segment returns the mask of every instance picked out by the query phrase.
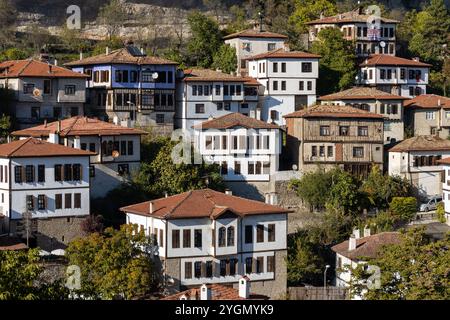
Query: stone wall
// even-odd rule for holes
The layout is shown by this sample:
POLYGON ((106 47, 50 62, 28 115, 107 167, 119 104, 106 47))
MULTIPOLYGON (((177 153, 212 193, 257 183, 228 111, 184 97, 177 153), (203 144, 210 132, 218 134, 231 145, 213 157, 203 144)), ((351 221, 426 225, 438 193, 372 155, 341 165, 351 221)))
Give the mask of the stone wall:
POLYGON ((168 292, 171 294, 175 293, 180 291, 181 268, 181 259, 177 258, 170 259, 170 258, 165 260, 165 262, 162 262, 163 268, 165 265, 165 271, 166 275, 167 275, 173 279, 173 284, 169 283, 167 285, 168 292))

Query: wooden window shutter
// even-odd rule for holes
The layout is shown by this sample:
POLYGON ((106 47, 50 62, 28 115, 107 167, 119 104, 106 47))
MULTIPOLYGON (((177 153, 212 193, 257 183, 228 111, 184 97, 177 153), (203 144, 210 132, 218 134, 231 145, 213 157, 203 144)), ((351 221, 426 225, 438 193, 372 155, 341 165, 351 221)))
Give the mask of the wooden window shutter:
POLYGON ((254 259, 253 257, 252 262, 252 273, 256 273, 256 269, 257 259, 254 259))
POLYGON ((22 183, 25 179, 26 177, 26 166, 22 166, 21 169, 21 179, 20 179, 22 183))
POLYGON ((80 181, 84 180, 83 179, 83 168, 81 164, 77 164, 79 165, 79 173, 80 181))

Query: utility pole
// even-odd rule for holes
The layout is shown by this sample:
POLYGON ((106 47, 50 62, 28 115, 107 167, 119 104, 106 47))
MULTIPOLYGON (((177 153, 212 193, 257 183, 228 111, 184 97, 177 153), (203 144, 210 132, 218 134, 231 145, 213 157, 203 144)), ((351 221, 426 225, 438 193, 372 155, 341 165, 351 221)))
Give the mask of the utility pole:
POLYGON ((29 239, 31 228, 31 214, 27 209, 27 211, 23 213, 23 217, 26 233, 26 242, 28 248, 29 246, 29 239))
POLYGON ((324 286, 323 291, 324 299, 325 301, 326 293, 326 275, 327 271, 330 267, 330 265, 326 265, 325 267, 324 274, 324 286))

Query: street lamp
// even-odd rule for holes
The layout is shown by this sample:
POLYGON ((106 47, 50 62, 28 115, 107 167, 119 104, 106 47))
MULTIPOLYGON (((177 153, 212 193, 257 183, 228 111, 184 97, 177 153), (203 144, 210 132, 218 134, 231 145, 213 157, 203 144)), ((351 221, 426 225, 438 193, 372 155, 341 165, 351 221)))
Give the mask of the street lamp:
POLYGON ((137 114, 136 105, 136 104, 130 101, 127 101, 127 105, 128 104, 130 109, 131 109, 131 105, 133 105, 135 107, 133 111, 132 109, 133 115, 133 120, 136 121, 137 114))
POLYGON ((324 287, 323 291, 324 295, 324 299, 325 301, 326 291, 326 275, 327 271, 330 267, 330 265, 326 265, 325 267, 324 274, 324 287))

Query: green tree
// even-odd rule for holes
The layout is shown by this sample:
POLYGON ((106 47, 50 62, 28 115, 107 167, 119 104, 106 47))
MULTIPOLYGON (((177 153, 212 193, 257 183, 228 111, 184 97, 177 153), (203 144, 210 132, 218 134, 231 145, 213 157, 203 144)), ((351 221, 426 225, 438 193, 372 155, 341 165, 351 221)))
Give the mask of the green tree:
POLYGON ((143 229, 139 230, 137 225, 122 225, 119 231, 108 227, 103 234, 94 233, 86 237, 78 239, 70 243, 66 251, 66 255, 70 264, 79 266, 81 271, 81 289, 73 292, 86 298, 97 299, 130 299, 142 297, 155 292, 158 288, 160 280, 160 270, 158 264, 158 260, 152 253, 153 242, 150 238, 146 237, 143 229))
POLYGON ((10 48, 6 50, 1 52, 0 55, 0 63, 1 61, 12 60, 21 60, 26 59, 29 55, 26 51, 16 48, 10 48))
POLYGON ((102 41, 96 44, 92 52, 92 56, 104 54, 106 53, 106 48, 108 47, 110 51, 112 50, 119 49, 123 47, 123 42, 119 37, 113 36, 110 39, 102 41))
POLYGON ((331 16, 337 13, 337 9, 334 1, 324 0, 295 0, 294 5, 294 9, 289 19, 290 24, 294 25, 296 30, 300 33, 306 33, 308 30, 308 26, 304 23, 320 18, 321 14, 324 14, 324 16, 331 16))
POLYGON ((120 27, 123 26, 124 22, 127 17, 127 13, 123 4, 121 0, 112 0, 107 4, 106 4, 99 9, 99 13, 97 18, 98 22, 106 26, 108 34, 108 38, 111 40, 113 36, 116 36, 118 32, 120 27))
POLYGON ((236 5, 234 5, 229 8, 229 11, 231 18, 226 28, 226 33, 230 34, 250 28, 251 25, 249 24, 247 15, 246 11, 243 7, 236 5))
POLYGON ((340 210, 345 213, 354 213, 359 208, 360 204, 361 196, 359 192, 359 187, 360 181, 356 177, 351 175, 351 174, 340 169, 337 168, 331 171, 331 178, 332 182, 331 184, 329 197, 327 203, 328 210, 340 210))
POLYGON ((393 198, 390 204, 390 209, 393 213, 394 215, 398 216, 401 220, 408 221, 412 219, 417 211, 417 199, 414 197, 393 197, 393 198))
POLYGON ((14 24, 16 23, 17 15, 17 11, 14 6, 10 0, 0 0, 0 48, 6 48, 7 46, 12 44, 15 39, 14 30, 14 24))
POLYGON ((384 246, 376 259, 369 259, 368 264, 380 267, 380 287, 376 289, 368 289, 364 283, 369 275, 362 264, 352 270, 352 276, 353 280, 350 287, 352 294, 360 295, 364 292, 364 299, 371 300, 450 300, 450 286, 448 261, 450 261, 450 234, 446 235, 444 239, 431 243, 425 235, 423 228, 413 228, 406 233, 401 235, 401 243, 384 246))
POLYGON ((438 221, 442 223, 446 223, 445 210, 443 202, 441 202, 437 204, 436 213, 438 221))
POLYGON ((342 90, 351 87, 355 81, 355 77, 357 73, 356 59, 353 42, 343 39, 343 34, 338 28, 327 28, 320 31, 318 35, 318 39, 312 45, 311 52, 321 55, 319 66, 320 77, 318 81, 318 91, 320 95, 326 94, 342 90))
POLYGON ((187 58, 189 65, 209 68, 212 64, 214 55, 220 48, 222 44, 222 35, 218 23, 209 17, 199 12, 194 12, 188 15, 188 21, 192 35, 188 42, 187 51, 187 58))
POLYGON ((231 47, 230 45, 224 44, 223 44, 218 51, 214 54, 212 68, 222 70, 222 72, 229 73, 236 71, 237 65, 237 61, 236 52, 235 48, 231 47))

